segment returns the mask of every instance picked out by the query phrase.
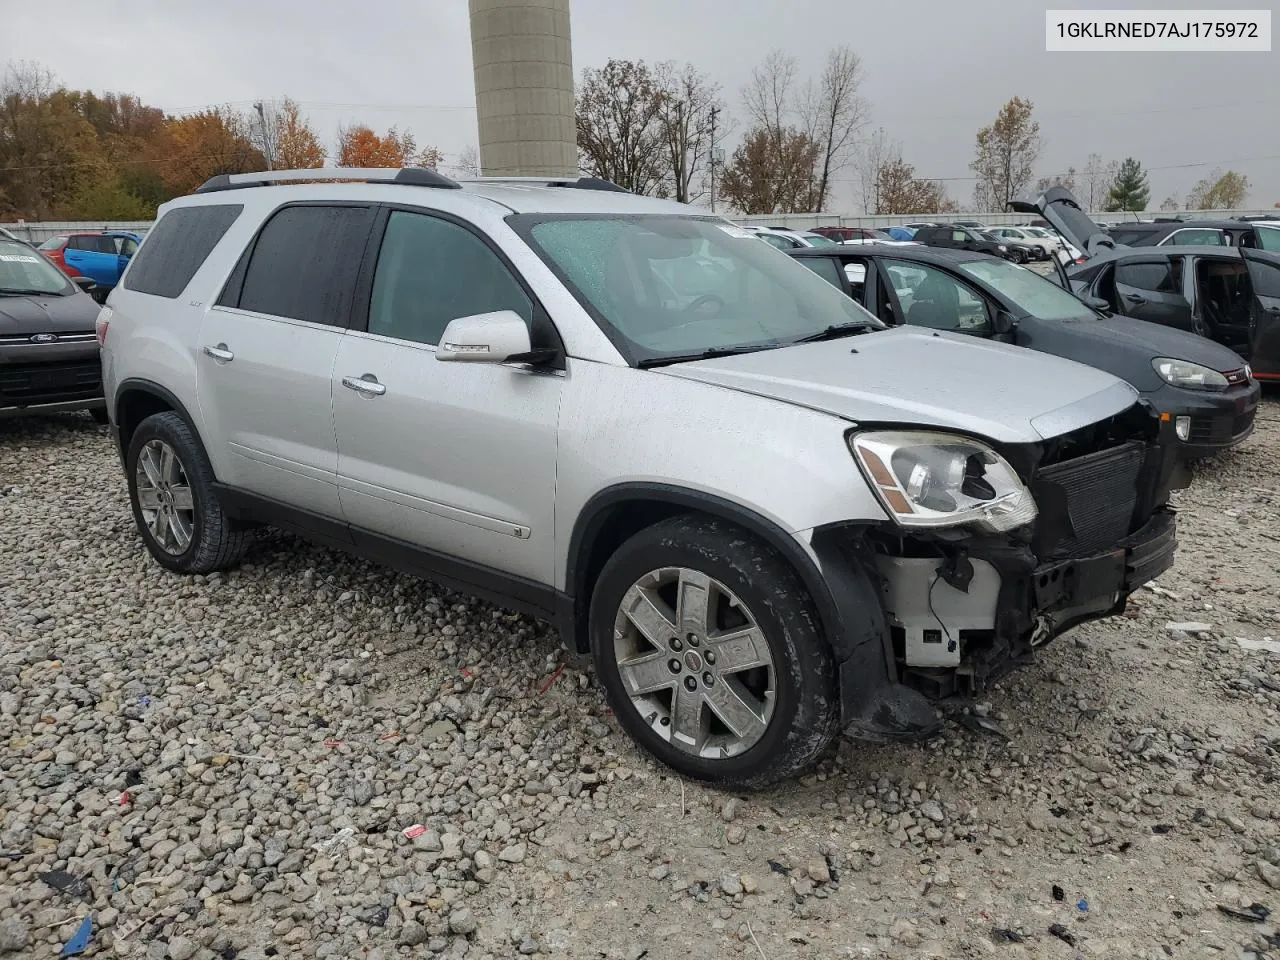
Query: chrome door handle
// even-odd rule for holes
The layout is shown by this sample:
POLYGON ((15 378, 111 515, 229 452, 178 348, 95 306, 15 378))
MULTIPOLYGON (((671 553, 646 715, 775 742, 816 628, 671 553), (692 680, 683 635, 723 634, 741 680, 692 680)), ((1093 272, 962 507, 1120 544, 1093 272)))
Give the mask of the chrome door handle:
POLYGON ((386 386, 378 382, 375 376, 371 374, 366 374, 361 377, 344 376, 341 381, 344 386, 366 396, 380 396, 386 393, 386 386))
POLYGON ((203 352, 208 356, 221 363, 226 363, 234 360, 234 355, 232 351, 228 349, 226 343, 220 343, 216 346, 211 346, 207 345, 203 347, 203 352))

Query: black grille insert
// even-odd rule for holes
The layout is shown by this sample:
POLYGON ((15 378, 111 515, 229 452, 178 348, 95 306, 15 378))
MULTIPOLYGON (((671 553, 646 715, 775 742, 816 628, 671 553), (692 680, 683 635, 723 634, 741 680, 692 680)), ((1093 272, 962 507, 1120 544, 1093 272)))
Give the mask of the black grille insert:
POLYGON ((1140 440, 1132 442, 1046 467, 1037 474, 1032 486, 1039 510, 1036 533, 1036 553, 1043 559, 1066 557, 1084 557, 1104 551, 1130 534, 1138 499, 1138 483, 1147 448, 1140 440))
POLYGON ((86 361, 47 363, 0 364, 0 399, 21 404, 52 403, 97 398, 102 392, 100 361, 96 359, 86 361))

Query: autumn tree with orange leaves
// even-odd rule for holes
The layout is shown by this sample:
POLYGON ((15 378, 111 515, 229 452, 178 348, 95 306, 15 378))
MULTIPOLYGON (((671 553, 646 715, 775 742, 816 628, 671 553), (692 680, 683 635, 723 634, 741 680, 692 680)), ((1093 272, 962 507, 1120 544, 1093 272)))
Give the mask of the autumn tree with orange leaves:
POLYGON ((378 136, 369 126, 358 125, 340 128, 338 143, 338 165, 342 167, 363 168, 376 168, 425 167, 435 169, 443 159, 443 154, 433 146, 418 150, 414 136, 408 131, 401 133, 393 125, 384 136, 378 136))

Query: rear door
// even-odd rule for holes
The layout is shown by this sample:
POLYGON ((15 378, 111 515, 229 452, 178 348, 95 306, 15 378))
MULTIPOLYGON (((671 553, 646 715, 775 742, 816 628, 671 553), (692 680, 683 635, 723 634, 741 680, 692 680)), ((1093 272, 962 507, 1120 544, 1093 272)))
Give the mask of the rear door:
POLYGON ((1251 351, 1250 361, 1256 377, 1271 381, 1280 381, 1280 257, 1241 247, 1241 253, 1248 269, 1254 302, 1250 341, 1251 351))
POLYGON ((1151 256, 1125 259, 1116 263, 1114 272, 1117 306, 1121 314, 1138 319, 1192 331, 1193 325, 1190 303, 1183 292, 1182 277, 1183 262, 1179 257, 1151 256))
POLYGON ((104 259, 98 249, 98 236, 83 234, 69 237, 64 253, 64 261, 71 274, 88 277, 101 284, 111 285, 107 280, 108 273, 104 259))
POLYGON ((227 467, 221 480, 250 492, 329 519, 342 519, 337 486, 337 448, 333 422, 331 383, 335 358, 350 318, 357 277, 373 223, 374 209, 366 204, 307 204, 285 206, 273 212, 239 261, 215 306, 207 311, 200 331, 197 379, 199 402, 212 442, 224 446, 227 467))

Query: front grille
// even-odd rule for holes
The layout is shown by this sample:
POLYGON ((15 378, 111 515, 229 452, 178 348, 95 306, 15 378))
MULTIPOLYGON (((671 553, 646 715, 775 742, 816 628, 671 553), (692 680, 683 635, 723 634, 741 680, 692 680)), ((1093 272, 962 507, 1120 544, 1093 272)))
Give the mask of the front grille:
POLYGON ((1198 417, 1192 418, 1187 442, 1193 444, 1227 444, 1248 430, 1254 419, 1255 410, 1244 414, 1223 416, 1214 418, 1198 417))
POLYGON ((34 341, 31 334, 12 334, 0 335, 0 346, 48 346, 54 344, 77 343, 89 343, 96 340, 96 335, 94 331, 86 332, 65 332, 56 334, 56 340, 50 341, 34 341))
POLYGON ((1249 379, 1245 368, 1238 368, 1234 370, 1224 372, 1223 375, 1227 381, 1229 386, 1238 386, 1246 383, 1249 379))
POLYGON ((1140 440, 1131 442, 1055 464, 1040 470, 1031 486, 1039 509, 1036 536, 1036 552, 1043 559, 1089 556, 1106 550, 1130 534, 1138 501, 1138 480, 1148 449, 1140 440))
POLYGON ((25 404, 55 403, 96 398, 102 396, 101 367, 98 359, 77 362, 0 364, 0 400, 8 403, 25 404))

